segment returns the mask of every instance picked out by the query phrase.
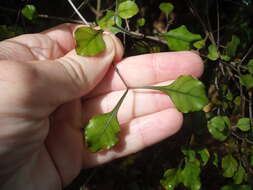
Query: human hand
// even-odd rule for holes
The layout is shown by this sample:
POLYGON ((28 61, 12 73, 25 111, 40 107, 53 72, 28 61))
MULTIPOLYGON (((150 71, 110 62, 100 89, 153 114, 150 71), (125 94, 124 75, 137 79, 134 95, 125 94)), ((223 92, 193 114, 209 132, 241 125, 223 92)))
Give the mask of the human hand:
POLYGON ((84 147, 82 129, 89 118, 95 114, 111 111, 124 91, 124 85, 111 66, 112 61, 116 62, 121 73, 129 86, 155 85, 162 83, 168 84, 182 74, 190 74, 198 78, 202 73, 203 67, 201 59, 195 54, 188 52, 150 54, 126 58, 119 62, 123 54, 123 50, 118 39, 110 34, 104 36, 107 47, 106 51, 95 57, 83 57, 75 55, 73 35, 76 25, 65 24, 38 34, 23 35, 15 38, 0 42, 0 155, 0 188, 5 189, 61 189, 72 181, 79 173, 81 169, 95 166, 138 151, 172 135, 179 130, 182 123, 182 114, 178 112, 168 96, 159 92, 136 90, 129 92, 120 109, 118 116, 122 129, 119 144, 113 149, 96 153, 91 153, 84 147))

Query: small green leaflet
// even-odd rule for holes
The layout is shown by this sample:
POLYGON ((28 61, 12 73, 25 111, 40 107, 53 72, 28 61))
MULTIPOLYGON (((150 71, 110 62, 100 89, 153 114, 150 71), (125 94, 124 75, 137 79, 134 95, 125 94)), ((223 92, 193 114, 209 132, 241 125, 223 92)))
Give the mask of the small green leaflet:
POLYGON ((165 189, 168 190, 174 190, 176 186, 180 183, 180 170, 173 169, 169 169, 165 171, 163 178, 160 182, 165 189))
POLYGON ((249 186, 251 185, 238 185, 232 184, 230 185, 226 185, 221 188, 221 190, 251 190, 253 189, 249 186))
POLYGON ((233 57, 235 57, 238 47, 240 44, 240 40, 236 35, 232 35, 232 40, 229 42, 228 43, 226 46, 226 50, 224 51, 226 51, 226 55, 232 58, 233 57))
POLYGON ((219 161, 218 155, 215 151, 213 154, 213 159, 212 164, 217 167, 218 167, 219 161))
POLYGON ((98 21, 98 25, 103 29, 105 30, 106 29, 114 25, 115 23, 115 18, 116 20, 115 16, 115 12, 110 10, 107 10, 106 13, 106 15, 98 21))
POLYGON ((176 51, 190 50, 191 46, 191 42, 192 43, 196 41, 201 40, 201 36, 198 34, 194 34, 189 31, 186 27, 186 26, 183 25, 179 27, 171 30, 166 33, 162 34, 161 37, 165 39, 167 42, 168 46, 171 50, 176 51))
POLYGON ((174 8, 173 4, 172 4, 168 2, 162 2, 159 6, 160 10, 166 14, 169 15, 174 9, 174 8))
POLYGON ((141 18, 137 20, 137 25, 140 27, 144 26, 146 21, 144 18, 141 18))
POLYGON ((236 172, 238 167, 238 163, 236 159, 230 154, 227 155, 222 158, 222 162, 223 176, 229 178, 233 177, 235 173, 236 172))
POLYGON ((244 75, 241 75, 240 78, 240 83, 248 89, 252 88, 253 86, 253 76, 248 74, 244 75))
POLYGON ((233 177, 234 183, 237 184, 241 184, 243 182, 246 175, 246 172, 242 165, 240 164, 238 168, 238 169, 233 177))
POLYGON ((85 137, 87 144, 88 147, 91 152, 96 152, 103 149, 109 149, 111 148, 118 143, 119 139, 118 140, 117 134, 120 130, 120 126, 118 121, 117 118, 117 113, 114 109, 113 111, 108 113, 97 115, 90 119, 89 123, 88 124, 85 129, 85 137))
POLYGON ((195 159, 194 161, 190 161, 185 163, 185 166, 181 173, 182 183, 183 183, 185 187, 189 188, 191 190, 199 190, 201 189, 200 174, 201 173, 200 162, 199 160, 195 159))
POLYGON ((240 118, 237 123, 236 125, 240 130, 245 132, 250 130, 251 126, 250 125, 250 119, 248 118, 240 118))
POLYGON ((209 45, 208 49, 208 53, 209 52, 207 56, 210 60, 215 61, 219 58, 219 56, 217 48, 215 45, 209 45))
POLYGON ((126 90, 122 97, 120 99, 115 107, 111 112, 103 114, 100 114, 95 116, 90 119, 88 125, 85 127, 84 132, 84 137, 87 143, 88 149, 92 152, 96 152, 100 150, 110 149, 111 148, 116 145, 119 141, 119 139, 117 135, 120 131, 120 126, 117 118, 117 114, 120 107, 124 99, 128 92, 128 90, 126 90))
POLYGON ((249 61, 247 65, 248 70, 252 75, 253 73, 253 59, 249 60, 249 61))
POLYGON ((118 8, 117 12, 120 17, 124 19, 128 19, 136 15, 139 11, 139 9, 136 3, 133 1, 127 0, 129 1, 127 1, 120 3, 118 8))
POLYGON ((85 56, 94 56, 98 54, 103 52, 106 48, 106 46, 102 36, 103 32, 102 30, 95 30, 89 27, 79 27, 75 32, 76 48, 76 52, 78 55, 85 56))
POLYGON ((162 86, 146 87, 148 88, 162 91, 170 96, 173 102, 178 110, 184 113, 187 113, 193 111, 198 111, 202 109, 208 103, 208 99, 205 92, 205 87, 203 83, 197 79, 196 79, 189 75, 184 75, 186 76, 181 76, 176 79, 173 83, 167 86, 162 86))
POLYGON ((36 16, 37 14, 36 7, 33 5, 26 5, 22 10, 22 12, 21 10, 23 16, 29 20, 33 20, 36 16))
POLYGON ((197 151, 197 152, 200 156, 204 167, 206 164, 207 164, 210 158, 210 154, 207 148, 204 148, 197 151))
POLYGON ((226 139, 228 136, 228 129, 230 126, 230 122, 228 117, 224 116, 217 116, 208 121, 208 129, 209 131, 215 139, 222 141, 226 140, 226 139))
POLYGON ((204 40, 200 40, 195 42, 194 42, 193 46, 199 50, 200 49, 204 48, 205 46, 206 41, 204 40))

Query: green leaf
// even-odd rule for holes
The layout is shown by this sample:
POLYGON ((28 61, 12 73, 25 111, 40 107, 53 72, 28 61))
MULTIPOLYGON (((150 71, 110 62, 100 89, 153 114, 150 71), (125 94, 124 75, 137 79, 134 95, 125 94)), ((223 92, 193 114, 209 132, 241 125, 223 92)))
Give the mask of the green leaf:
POLYGON ((117 11, 119 16, 124 19, 128 19, 136 15, 139 11, 139 9, 136 3, 132 1, 129 0, 121 3, 120 3, 117 11))
POLYGON ((190 50, 190 46, 192 42, 202 39, 200 38, 202 37, 198 34, 194 34, 188 31, 187 27, 183 25, 179 27, 161 35, 167 42, 170 49, 174 51, 190 50))
POLYGON ((22 12, 21 10, 23 16, 29 20, 33 20, 37 15, 36 7, 33 5, 29 5, 29 4, 25 6, 22 10, 22 12))
POLYGON ((208 53, 209 52, 207 56, 210 60, 215 61, 219 58, 219 56, 217 48, 215 45, 209 45, 208 49, 208 53))
POLYGON ((174 8, 173 4, 172 4, 168 2, 162 2, 164 3, 160 3, 159 7, 161 11, 168 15, 174 10, 174 8))
POLYGON ((250 128, 250 119, 248 118, 243 118, 239 119, 236 125, 240 130, 245 132, 250 130, 251 126, 250 128))
POLYGON ((186 113, 194 111, 198 111, 202 109, 208 102, 208 100, 205 93, 205 87, 203 83, 197 79, 196 79, 189 75, 184 75, 186 76, 181 76, 176 79, 173 83, 167 86, 158 86, 146 87, 148 88, 162 91, 170 96, 173 102, 178 110, 184 113, 186 113))
POLYGON ((208 130, 212 135, 215 139, 222 141, 226 140, 228 136, 229 132, 228 129, 230 126, 230 122, 228 117, 224 116, 217 116, 208 121, 208 130))
POLYGON ((103 31, 101 30, 95 30, 89 27, 79 27, 75 32, 76 48, 76 52, 78 55, 85 56, 94 56, 98 54, 103 52, 105 50, 106 46, 102 36, 103 31))
POLYGON ((234 183, 237 184, 241 184, 243 182, 246 175, 246 172, 242 165, 240 164, 238 169, 233 177, 234 183))
POLYGON ((221 188, 221 190, 252 190, 252 188, 248 185, 238 185, 233 184, 229 185, 226 185, 221 188))
POLYGON ((213 162, 212 162, 214 166, 218 167, 219 159, 218 160, 218 155, 215 151, 213 155, 214 159, 213 157, 213 162))
POLYGON ((223 176, 229 178, 233 177, 235 173, 236 172, 238 167, 238 163, 236 159, 230 154, 226 155, 226 156, 222 158, 222 162, 223 176))
POLYGON ((204 48, 205 46, 206 41, 204 40, 201 40, 197 41, 192 45, 199 50, 200 49, 204 48))
POLYGON ((195 151, 190 149, 182 148, 182 153, 186 156, 188 161, 194 161, 196 159, 196 155, 195 151))
POLYGON ((98 25, 103 29, 105 30, 106 29, 114 25, 115 23, 115 18, 116 20, 115 16, 115 12, 110 10, 107 10, 106 13, 106 15, 98 21, 98 25))
POLYGON ((220 58, 224 61, 230 61, 231 59, 232 58, 226 55, 220 55, 220 58))
POLYGON ((240 78, 240 83, 248 89, 252 88, 253 86, 253 76, 251 75, 245 74, 247 75, 241 75, 240 78))
POLYGON ((200 175, 201 171, 200 164, 199 160, 195 159, 194 161, 188 162, 185 163, 185 166, 181 173, 180 177, 185 187, 186 187, 192 190, 199 190, 201 188, 200 175))
POLYGON ((161 181, 160 182, 165 189, 168 190, 174 190, 175 187, 180 183, 179 178, 180 171, 175 169, 168 169, 164 174, 164 175, 161 181))
POLYGON ((236 35, 232 35, 232 40, 229 42, 228 43, 226 47, 226 55, 228 55, 230 57, 235 57, 236 53, 237 50, 239 45, 240 45, 240 40, 236 35))
POLYGON ((205 166, 208 162, 210 158, 210 154, 207 148, 204 148, 197 151, 197 152, 200 156, 203 163, 203 166, 205 166))
POLYGON ((120 126, 118 121, 117 118, 117 113, 114 109, 113 111, 108 113, 97 115, 90 119, 89 123, 88 124, 85 129, 85 137, 87 144, 88 147, 91 152, 96 152, 103 149, 109 149, 118 143, 119 139, 118 140, 117 134, 120 130, 120 126))
POLYGON ((137 20, 137 25, 140 27, 144 26, 146 21, 145 20, 144 18, 141 18, 137 20))
POLYGON ((249 61, 247 65, 248 70, 252 75, 253 73, 253 59, 249 60, 249 61))

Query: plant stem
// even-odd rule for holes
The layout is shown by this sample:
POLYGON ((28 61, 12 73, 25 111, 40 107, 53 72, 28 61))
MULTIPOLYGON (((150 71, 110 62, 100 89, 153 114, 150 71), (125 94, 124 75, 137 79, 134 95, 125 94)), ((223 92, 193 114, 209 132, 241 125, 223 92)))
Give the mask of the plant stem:
POLYGON ((126 90, 120 99, 115 107, 114 106, 113 112, 116 113, 117 113, 119 109, 123 102, 123 101, 125 98, 129 90, 130 89, 126 89, 126 90))
POLYGON ((127 84, 120 72, 115 63, 113 63, 114 69, 115 71, 118 75, 123 83, 128 90, 130 88, 127 84))
POLYGON ((79 17, 83 22, 84 24, 90 26, 90 23, 86 21, 86 20, 81 14, 74 4, 73 4, 72 0, 67 0, 74 10, 79 17))

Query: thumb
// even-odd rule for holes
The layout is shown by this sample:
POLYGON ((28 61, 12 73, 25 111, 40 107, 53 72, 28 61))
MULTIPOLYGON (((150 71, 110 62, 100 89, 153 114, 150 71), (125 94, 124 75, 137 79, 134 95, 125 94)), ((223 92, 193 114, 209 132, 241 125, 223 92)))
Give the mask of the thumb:
POLYGON ((46 92, 45 100, 55 104, 61 104, 72 100, 80 97, 86 94, 92 90, 103 78, 107 71, 113 61, 119 61, 123 54, 123 50, 121 42, 113 35, 108 34, 104 34, 103 38, 105 42, 106 46, 106 50, 98 55, 93 57, 78 56, 74 49, 63 57, 52 61, 35 61, 36 69, 39 79, 40 84, 35 86, 39 86, 38 92, 46 92))

